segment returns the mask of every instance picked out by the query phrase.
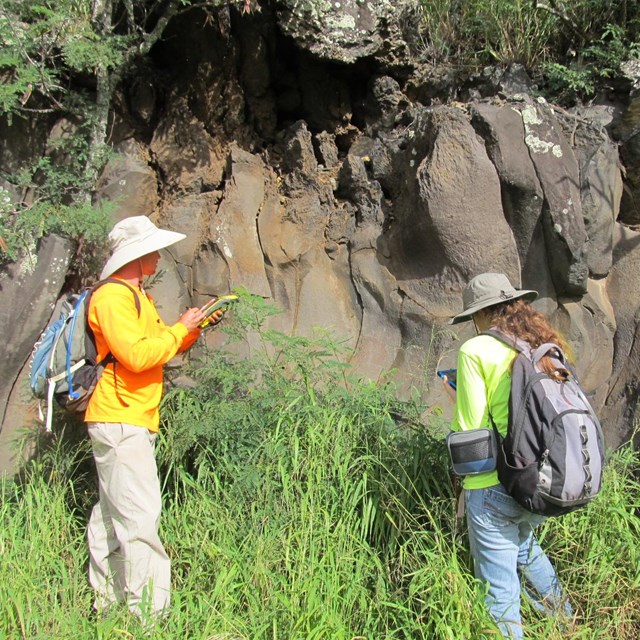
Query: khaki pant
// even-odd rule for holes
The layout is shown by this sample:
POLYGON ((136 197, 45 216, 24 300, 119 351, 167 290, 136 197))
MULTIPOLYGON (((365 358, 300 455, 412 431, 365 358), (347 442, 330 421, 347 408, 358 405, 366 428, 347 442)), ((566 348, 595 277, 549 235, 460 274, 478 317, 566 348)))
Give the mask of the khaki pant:
POLYGON ((170 561, 158 536, 158 527, 161 510, 161 494, 154 454, 155 435, 142 427, 118 423, 89 423, 88 428, 99 480, 99 502, 95 505, 89 521, 87 534, 90 559, 89 578, 96 595, 94 607, 99 610, 105 608, 116 602, 126 602, 131 611, 143 617, 147 613, 158 614, 168 607, 170 595, 170 561))

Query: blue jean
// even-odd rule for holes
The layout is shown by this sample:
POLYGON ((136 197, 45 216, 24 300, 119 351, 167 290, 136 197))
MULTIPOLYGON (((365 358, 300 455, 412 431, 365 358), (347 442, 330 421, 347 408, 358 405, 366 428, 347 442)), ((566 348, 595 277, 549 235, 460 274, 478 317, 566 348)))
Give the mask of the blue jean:
POLYGON ((477 579, 489 585, 485 601, 490 614, 495 620, 504 637, 520 640, 523 636, 520 609, 521 583, 520 576, 525 579, 525 594, 537 609, 550 615, 561 614, 571 618, 572 612, 570 604, 548 558, 539 545, 532 530, 544 521, 545 517, 527 511, 508 495, 501 484, 488 488, 465 491, 466 511, 471 553, 474 563, 474 572, 477 579))

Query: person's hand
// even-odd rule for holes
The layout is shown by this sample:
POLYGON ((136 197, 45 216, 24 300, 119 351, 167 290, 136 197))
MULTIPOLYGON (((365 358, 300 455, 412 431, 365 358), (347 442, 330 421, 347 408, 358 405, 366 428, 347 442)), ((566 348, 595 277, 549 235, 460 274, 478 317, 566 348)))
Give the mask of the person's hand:
POLYGON ((205 318, 205 315, 200 308, 193 307, 186 310, 179 319, 178 322, 182 323, 187 329, 190 332, 194 331, 198 326, 205 318))
POLYGON ((221 310, 217 310, 207 318, 208 321, 205 327, 208 326, 215 327, 222 319, 225 313, 221 310))
POLYGON ((456 391, 449 383, 449 379, 445 374, 441 379, 448 397, 455 403, 456 401, 456 391))
MULTIPOLYGON (((214 326, 218 324, 222 320, 224 313, 223 309, 218 309, 207 317, 205 314, 205 316, 208 322, 205 326, 214 326)), ((201 311, 205 312, 204 311, 218 299, 214 298, 201 307, 201 311)))

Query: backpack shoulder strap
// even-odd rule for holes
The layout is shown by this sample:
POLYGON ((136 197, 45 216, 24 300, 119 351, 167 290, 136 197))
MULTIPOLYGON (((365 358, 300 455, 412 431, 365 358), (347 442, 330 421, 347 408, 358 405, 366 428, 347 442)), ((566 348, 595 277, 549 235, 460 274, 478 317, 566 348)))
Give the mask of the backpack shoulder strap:
MULTIPOLYGON (((133 287, 126 282, 118 278, 109 277, 100 281, 91 287, 89 291, 85 307, 85 313, 87 340, 95 340, 94 336, 88 321, 89 306, 91 297, 96 290, 106 284, 119 284, 127 287, 131 292, 133 296, 137 312, 138 318, 140 318, 141 312, 141 306, 139 296, 133 287)), ((100 362, 101 365, 113 364, 113 372, 116 390, 116 394, 124 406, 130 406, 120 396, 118 388, 118 384, 115 369, 118 361, 110 351, 100 362)))
POLYGON ((563 350, 558 344, 552 343, 544 343, 533 350, 526 341, 503 333, 493 327, 492 327, 480 334, 489 335, 501 341, 524 355, 536 366, 544 356, 550 356, 555 362, 557 366, 566 369, 577 380, 575 371, 569 362, 563 350))
POLYGON ((510 334, 507 334, 491 326, 488 330, 483 331, 478 335, 488 335, 493 337, 520 353, 527 355, 531 355, 531 348, 527 342, 510 334))
POLYGON ((557 360, 562 366, 566 366, 566 357, 561 347, 554 343, 544 343, 535 349, 532 354, 532 359, 534 363, 536 363, 545 356, 550 355, 557 360))
MULTIPOLYGON (((118 278, 108 277, 95 284, 87 290, 85 307, 84 311, 85 315, 85 326, 88 340, 94 341, 94 335, 88 320, 90 303, 91 298, 95 291, 104 285, 109 283, 120 284, 127 287, 132 293, 137 312, 138 318, 141 316, 141 307, 139 298, 133 287, 123 280, 118 278)), ((111 353, 108 353, 103 360, 103 363, 106 364, 111 361, 115 361, 115 359, 111 353)))
POLYGON ((110 283, 119 284, 127 287, 132 293, 136 307, 138 317, 140 317, 141 311, 141 307, 139 298, 134 288, 124 280, 117 278, 109 277, 102 280, 97 283, 90 288, 86 305, 86 310, 88 314, 90 298, 93 294, 98 289, 104 285, 110 283))

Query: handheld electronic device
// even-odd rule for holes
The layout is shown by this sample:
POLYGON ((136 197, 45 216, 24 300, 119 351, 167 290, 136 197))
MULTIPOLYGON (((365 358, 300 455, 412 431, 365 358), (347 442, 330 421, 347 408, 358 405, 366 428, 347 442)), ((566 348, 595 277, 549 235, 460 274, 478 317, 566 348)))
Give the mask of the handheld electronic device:
POLYGON ((204 320, 199 325, 200 329, 212 324, 218 324, 212 320, 212 315, 219 310, 223 312, 226 312, 231 304, 238 300, 238 296, 233 294, 227 294, 222 296, 216 297, 205 306, 202 309, 206 316, 204 320))
POLYGON ((438 370, 437 375, 442 379, 447 378, 447 382, 455 391, 457 388, 457 369, 448 369, 446 370, 438 370))

